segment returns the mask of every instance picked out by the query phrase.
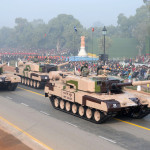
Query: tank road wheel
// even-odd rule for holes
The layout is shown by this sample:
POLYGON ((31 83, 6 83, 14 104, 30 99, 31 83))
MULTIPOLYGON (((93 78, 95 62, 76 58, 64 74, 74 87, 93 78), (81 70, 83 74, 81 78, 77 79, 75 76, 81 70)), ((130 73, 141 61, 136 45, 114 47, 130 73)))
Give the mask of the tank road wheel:
POLYGON ((36 88, 40 88, 40 82, 38 80, 37 83, 36 88))
POLYGON ((25 79, 23 77, 21 81, 23 81, 20 83, 24 84, 25 83, 25 79))
POLYGON ((93 115, 93 113, 91 109, 89 108, 87 108, 86 111, 86 117, 89 119, 91 119, 93 115))
POLYGON ((59 102, 58 98, 55 98, 54 101, 54 107, 57 108, 59 107, 59 102))
POLYGON ((60 100, 60 108, 63 110, 65 108, 65 104, 64 100, 60 100))
POLYGON ((33 87, 33 80, 30 80, 30 86, 33 87))
POLYGON ((80 106, 78 112, 79 110, 79 114, 81 117, 84 116, 85 112, 85 110, 83 106, 80 106))
POLYGON ((33 81, 33 87, 36 88, 37 82, 38 81, 33 81))
POLYGON ((30 79, 27 80, 27 85, 30 86, 30 79))
POLYGON ((27 78, 25 78, 25 85, 27 85, 27 78))
POLYGON ((24 78, 24 85, 26 85, 26 78, 24 78))
POLYGON ((97 110, 94 112, 94 121, 98 123, 100 123, 102 116, 101 112, 97 110))
POLYGON ((32 87, 32 79, 30 79, 30 85, 28 86, 32 87))
POLYGON ((25 86, 26 79, 24 77, 24 84, 25 86))
POLYGON ((67 112, 69 112, 71 109, 71 103, 70 102, 66 102, 65 107, 67 112))
POLYGON ((77 105, 75 104, 72 105, 72 110, 73 114, 76 114, 77 112, 77 105))

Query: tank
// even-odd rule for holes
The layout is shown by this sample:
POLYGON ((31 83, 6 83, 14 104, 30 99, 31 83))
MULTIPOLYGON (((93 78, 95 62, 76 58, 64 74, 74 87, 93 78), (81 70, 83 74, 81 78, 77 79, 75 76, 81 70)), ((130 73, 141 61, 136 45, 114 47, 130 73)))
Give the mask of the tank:
POLYGON ((55 71, 49 72, 50 81, 46 84, 45 89, 45 97, 49 97, 51 103, 54 108, 74 115, 92 122, 97 123, 102 123, 112 117, 119 115, 123 115, 128 116, 134 118, 142 118, 150 113, 150 98, 145 96, 144 94, 134 94, 123 90, 123 87, 128 86, 142 85, 146 84, 150 84, 150 80, 144 81, 137 81, 133 82, 125 83, 124 84, 122 80, 102 75, 95 76, 93 75, 89 75, 85 77, 80 75, 77 75, 55 71))
POLYGON ((17 75, 21 77, 21 83, 24 85, 32 87, 37 89, 44 88, 46 82, 49 81, 49 74, 47 74, 51 71, 61 70, 60 69, 60 67, 68 64, 68 62, 61 64, 58 65, 46 63, 41 63, 34 61, 35 62, 30 61, 30 62, 23 61, 19 61, 18 63, 18 67, 16 67, 15 71, 15 75, 17 75))
POLYGON ((20 77, 17 76, 12 74, 13 73, 7 73, 3 72, 3 68, 6 64, 7 66, 6 62, 5 64, 0 64, 0 89, 5 89, 10 91, 14 91, 17 87, 18 83, 21 81, 20 77))

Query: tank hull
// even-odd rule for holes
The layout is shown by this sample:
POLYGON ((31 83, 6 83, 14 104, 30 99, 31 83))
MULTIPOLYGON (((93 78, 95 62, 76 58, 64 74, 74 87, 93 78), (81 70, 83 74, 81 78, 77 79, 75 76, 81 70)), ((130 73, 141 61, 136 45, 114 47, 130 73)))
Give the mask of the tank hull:
MULTIPOLYGON (((107 112, 103 111, 99 109, 94 108, 86 106, 87 105, 82 105, 78 103, 74 102, 71 102, 67 100, 60 98, 62 97, 58 97, 55 95, 51 95, 53 96, 49 97, 51 103, 53 107, 53 108, 58 110, 75 116, 89 121, 95 123, 99 124, 103 123, 109 119, 116 116, 116 117, 118 116, 120 117, 125 116, 130 117, 136 119, 140 119, 150 114, 150 108, 147 107, 147 105, 144 105, 122 108, 111 109, 107 112), (62 108, 61 103, 62 99, 64 101, 64 105, 69 102, 71 107, 69 111, 67 110, 67 106, 64 106, 64 108, 62 108), (95 119, 94 115, 95 113, 96 112, 100 113, 100 119, 95 119), (91 113, 91 117, 88 116, 87 111, 89 109, 90 109, 92 114, 91 113), (82 107, 84 112, 82 116, 79 109, 79 108, 82 107), (75 114, 74 111, 73 105, 76 105, 77 112, 75 114), (55 103, 55 99, 58 99, 58 107, 55 103)), ((99 114, 98 117, 96 118, 99 118, 99 114)))

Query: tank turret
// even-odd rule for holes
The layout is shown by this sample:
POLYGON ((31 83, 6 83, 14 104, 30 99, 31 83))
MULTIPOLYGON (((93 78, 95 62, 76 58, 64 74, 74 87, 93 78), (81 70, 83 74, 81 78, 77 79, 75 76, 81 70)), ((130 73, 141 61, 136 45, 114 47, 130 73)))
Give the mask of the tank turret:
POLYGON ((74 74, 57 71, 53 71, 49 73, 49 77, 51 77, 49 81, 45 86, 45 97, 49 97, 53 107, 64 112, 64 111, 68 113, 93 122, 97 123, 101 123, 108 119, 108 118, 113 117, 119 114, 125 115, 129 116, 133 118, 142 118, 150 113, 150 98, 148 97, 141 96, 142 98, 132 93, 126 93, 121 87, 128 86, 141 85, 146 84, 150 84, 150 80, 144 81, 139 81, 127 83, 123 83, 123 81, 119 79, 107 77, 108 76, 94 76, 90 75, 86 77, 74 75, 74 74))
POLYGON ((98 92, 109 93, 107 92, 116 93, 122 92, 122 87, 131 86, 145 85, 150 84, 150 80, 144 81, 139 81, 129 82, 123 83, 123 80, 111 78, 112 77, 106 77, 106 78, 102 80, 98 78, 95 78, 98 80, 96 81, 98 86, 100 86, 100 91, 98 92))

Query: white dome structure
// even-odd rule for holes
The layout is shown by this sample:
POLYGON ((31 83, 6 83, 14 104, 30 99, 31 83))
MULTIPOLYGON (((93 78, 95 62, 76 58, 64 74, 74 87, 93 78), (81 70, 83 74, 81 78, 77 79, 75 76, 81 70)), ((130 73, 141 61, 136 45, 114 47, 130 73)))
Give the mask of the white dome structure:
POLYGON ((80 47, 80 52, 79 50, 78 56, 82 57, 86 57, 87 55, 86 50, 85 52, 85 47, 80 47))
POLYGON ((87 57, 87 54, 85 48, 85 36, 81 36, 81 43, 80 52, 79 50, 78 56, 83 57, 87 57))

